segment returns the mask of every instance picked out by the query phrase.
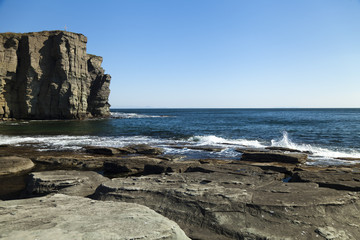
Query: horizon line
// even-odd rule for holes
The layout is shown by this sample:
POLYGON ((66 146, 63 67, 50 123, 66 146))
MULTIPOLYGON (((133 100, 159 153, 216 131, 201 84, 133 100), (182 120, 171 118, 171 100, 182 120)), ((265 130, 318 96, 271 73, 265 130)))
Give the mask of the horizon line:
POLYGON ((360 107, 110 107, 110 109, 360 109, 360 107))

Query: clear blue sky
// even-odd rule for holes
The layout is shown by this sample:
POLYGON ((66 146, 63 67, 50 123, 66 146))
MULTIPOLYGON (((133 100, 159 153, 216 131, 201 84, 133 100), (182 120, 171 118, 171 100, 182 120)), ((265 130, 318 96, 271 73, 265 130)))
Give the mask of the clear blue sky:
POLYGON ((112 77, 110 103, 114 107, 360 107, 360 0, 112 0, 95 1, 87 0, 0 0, 0 32, 24 32, 63 29, 66 24, 68 31, 82 33, 88 37, 88 52, 104 57, 103 67, 112 77))

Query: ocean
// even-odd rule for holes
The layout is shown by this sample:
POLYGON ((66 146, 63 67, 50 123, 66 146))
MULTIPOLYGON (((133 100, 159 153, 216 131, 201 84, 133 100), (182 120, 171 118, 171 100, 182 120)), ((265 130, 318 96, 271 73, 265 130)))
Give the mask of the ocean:
POLYGON ((332 165, 360 163, 360 161, 342 160, 337 158, 360 158, 360 109, 111 109, 111 118, 105 119, 79 121, 75 120, 55 121, 28 121, 0 122, 0 145, 7 144, 18 146, 32 146, 41 151, 64 150, 80 150, 85 146, 97 146, 120 147, 132 144, 148 144, 164 148, 165 154, 180 155, 185 159, 212 158, 239 160, 242 154, 234 150, 238 148, 264 148, 270 146, 278 146, 313 152, 311 153, 308 164, 313 165, 332 165), (179 146, 211 146, 224 148, 219 152, 210 152, 185 148, 179 148, 179 146))

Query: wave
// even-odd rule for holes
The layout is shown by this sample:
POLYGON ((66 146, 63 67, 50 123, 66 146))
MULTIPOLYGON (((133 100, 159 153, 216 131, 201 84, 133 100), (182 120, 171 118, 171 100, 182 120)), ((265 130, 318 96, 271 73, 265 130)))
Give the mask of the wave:
POLYGON ((239 145, 245 147, 262 148, 267 147, 260 142, 256 140, 236 139, 227 139, 213 135, 209 135, 207 136, 194 136, 187 139, 190 142, 194 142, 198 144, 199 145, 239 145))
POLYGON ((307 144, 296 143, 291 140, 287 132, 283 132, 282 138, 276 140, 274 139, 269 142, 256 140, 240 139, 229 139, 213 135, 193 136, 189 138, 180 140, 156 138, 147 136, 92 136, 88 135, 76 136, 63 135, 51 136, 37 135, 39 136, 16 136, 0 135, 0 145, 27 146, 31 146, 36 148, 40 151, 59 150, 79 150, 86 146, 121 147, 133 144, 147 144, 165 148, 165 153, 172 154, 181 154, 187 156, 199 158, 214 157, 239 159, 241 154, 234 150, 237 148, 255 148, 262 149, 268 146, 283 147, 310 152, 308 164, 315 165, 355 164, 360 161, 348 161, 345 159, 336 159, 339 158, 360 158, 360 152, 350 149, 333 149, 307 144), (221 148, 225 149, 220 152, 212 152, 206 153, 203 151, 187 149, 186 145, 197 146, 202 146, 206 145, 223 147, 221 148), (173 145, 185 146, 185 148, 174 148, 173 145))
POLYGON ((226 148, 219 154, 223 156, 238 157, 240 156, 235 153, 234 149, 238 147, 243 148, 254 148, 263 149, 270 146, 273 147, 282 147, 311 153, 309 155, 310 162, 309 160, 308 165, 330 165, 351 164, 360 163, 360 161, 354 159, 360 159, 360 152, 352 149, 332 149, 313 145, 309 144, 301 144, 293 142, 286 131, 284 131, 282 137, 277 140, 274 139, 269 142, 263 141, 243 139, 228 139, 212 135, 204 136, 194 136, 187 139, 188 142, 197 145, 218 145, 226 148), (352 158, 354 160, 349 160, 352 158))
POLYGON ((111 118, 122 119, 126 119, 143 118, 157 118, 164 117, 168 117, 170 116, 160 115, 149 115, 133 113, 115 112, 111 112, 111 118))
POLYGON ((82 136, 56 135, 58 136, 8 136, 0 135, 0 145, 27 146, 32 146, 36 147, 39 151, 56 150, 77 150, 81 149, 86 146, 92 146, 115 147, 121 147, 132 144, 148 143, 149 144, 159 144, 163 143, 160 140, 144 136, 118 137, 111 137, 89 136, 88 135, 82 136))
POLYGON ((282 138, 278 140, 271 140, 271 146, 280 147, 282 147, 294 149, 306 152, 312 152, 311 157, 318 158, 332 159, 339 158, 360 158, 360 152, 351 149, 345 150, 346 149, 341 150, 324 148, 325 147, 314 146, 310 144, 299 144, 292 141, 289 137, 288 133, 284 130, 282 138))

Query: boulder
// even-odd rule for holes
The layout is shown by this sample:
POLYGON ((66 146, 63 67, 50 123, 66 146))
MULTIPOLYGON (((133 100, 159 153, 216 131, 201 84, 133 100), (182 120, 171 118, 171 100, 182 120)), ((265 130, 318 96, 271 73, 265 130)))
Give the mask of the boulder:
POLYGON ((61 170, 52 171, 36 172, 30 174, 30 178, 27 184, 26 191, 27 195, 34 195, 54 193, 60 193, 73 196, 87 196, 93 194, 98 186, 109 179, 95 172, 89 171, 62 170, 61 170))
POLYGON ((241 158, 242 161, 263 162, 273 162, 290 163, 299 164, 306 163, 308 155, 303 153, 287 153, 273 152, 275 151, 269 152, 253 152, 243 151, 241 158))
POLYGON ((6 240, 15 240, 19 239, 28 240, 39 239, 37 240, 58 239, 86 239, 90 240, 101 239, 105 240, 116 239, 129 239, 187 240, 189 239, 176 223, 164 217, 152 210, 144 206, 130 203, 110 202, 97 201, 86 198, 55 194, 55 195, 29 199, 5 201, 0 201, 0 238, 6 240))
POLYGON ((230 164, 228 165, 221 165, 219 170, 202 166, 206 171, 180 173, 170 173, 163 175, 154 175, 126 178, 116 178, 106 182, 99 186, 94 195, 96 199, 137 203, 148 206, 161 214, 178 223, 188 236, 194 239, 317 239, 321 236, 320 231, 324 234, 327 226, 331 226, 336 231, 341 231, 341 236, 353 239, 360 235, 360 217, 358 212, 360 208, 359 199, 359 193, 322 188, 315 183, 285 183, 278 178, 279 174, 262 170, 256 167, 242 165, 230 164))
POLYGON ((22 157, 12 156, 6 156, 4 157, 0 157, 0 176, 5 175, 13 174, 21 172, 27 170, 29 170, 35 166, 33 162, 30 159, 22 157))

